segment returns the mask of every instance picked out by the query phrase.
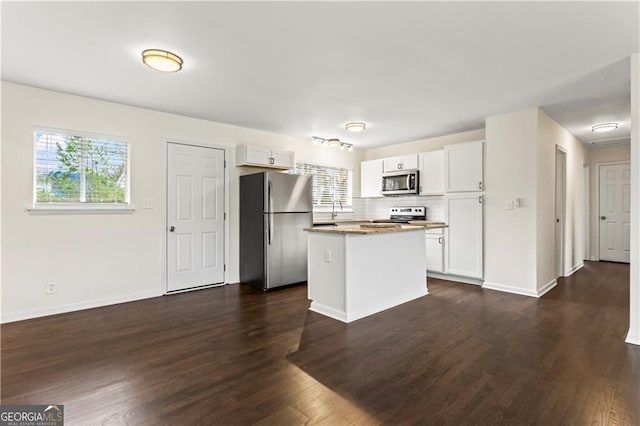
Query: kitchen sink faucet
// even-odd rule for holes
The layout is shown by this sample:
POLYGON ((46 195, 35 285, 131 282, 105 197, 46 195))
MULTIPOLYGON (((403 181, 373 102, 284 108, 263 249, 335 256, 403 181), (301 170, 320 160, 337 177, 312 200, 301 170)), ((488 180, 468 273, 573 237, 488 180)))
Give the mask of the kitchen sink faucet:
POLYGON ((342 201, 334 200, 332 204, 332 211, 331 218, 333 221, 337 217, 337 213, 335 209, 336 202, 337 204, 338 202, 340 206, 340 210, 343 210, 343 205, 342 201))

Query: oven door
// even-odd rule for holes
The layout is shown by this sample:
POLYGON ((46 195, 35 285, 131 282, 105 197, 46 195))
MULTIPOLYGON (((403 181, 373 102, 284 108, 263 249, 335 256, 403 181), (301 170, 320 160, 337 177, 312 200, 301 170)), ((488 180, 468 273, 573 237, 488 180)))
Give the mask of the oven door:
POLYGON ((382 180, 382 195, 398 195, 417 194, 419 186, 418 181, 418 170, 409 170, 407 171, 403 171, 388 173, 384 174, 382 180))

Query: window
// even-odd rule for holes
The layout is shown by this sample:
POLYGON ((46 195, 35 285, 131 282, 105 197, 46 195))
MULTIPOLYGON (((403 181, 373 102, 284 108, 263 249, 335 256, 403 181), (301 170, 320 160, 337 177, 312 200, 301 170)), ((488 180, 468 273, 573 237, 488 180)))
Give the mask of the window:
POLYGON ((352 170, 348 169, 321 166, 303 163, 296 163, 295 174, 310 175, 313 177, 313 205, 320 208, 325 207, 331 208, 334 201, 341 202, 343 208, 352 208, 352 170))
POLYGON ((126 206, 129 202, 129 184, 128 167, 129 147, 127 143, 107 137, 82 135, 76 132, 71 133, 37 130, 34 132, 35 150, 34 204, 42 206, 49 204, 67 206, 75 205, 98 206, 106 204, 126 206))

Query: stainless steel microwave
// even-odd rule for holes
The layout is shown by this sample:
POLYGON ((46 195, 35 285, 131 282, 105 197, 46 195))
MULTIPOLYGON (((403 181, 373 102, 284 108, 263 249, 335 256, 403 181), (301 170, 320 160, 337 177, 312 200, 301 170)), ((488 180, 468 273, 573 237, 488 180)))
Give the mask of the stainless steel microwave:
POLYGON ((419 193, 419 170, 402 170, 399 171, 384 173, 382 179, 382 195, 414 195, 419 193))

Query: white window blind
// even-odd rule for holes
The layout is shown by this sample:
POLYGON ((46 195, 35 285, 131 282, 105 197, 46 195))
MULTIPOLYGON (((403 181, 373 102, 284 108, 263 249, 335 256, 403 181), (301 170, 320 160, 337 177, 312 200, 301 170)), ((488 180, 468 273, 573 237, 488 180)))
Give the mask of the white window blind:
POLYGON ((352 207, 352 170, 348 169, 322 166, 304 163, 296 163, 295 174, 312 175, 313 187, 313 202, 314 206, 326 206, 331 207, 334 201, 342 203, 343 207, 352 207))
POLYGON ((35 146, 35 163, 34 196, 35 204, 53 203, 98 204, 124 204, 129 202, 129 188, 128 165, 129 148, 128 143, 100 137, 90 137, 38 130, 34 132, 35 146))

